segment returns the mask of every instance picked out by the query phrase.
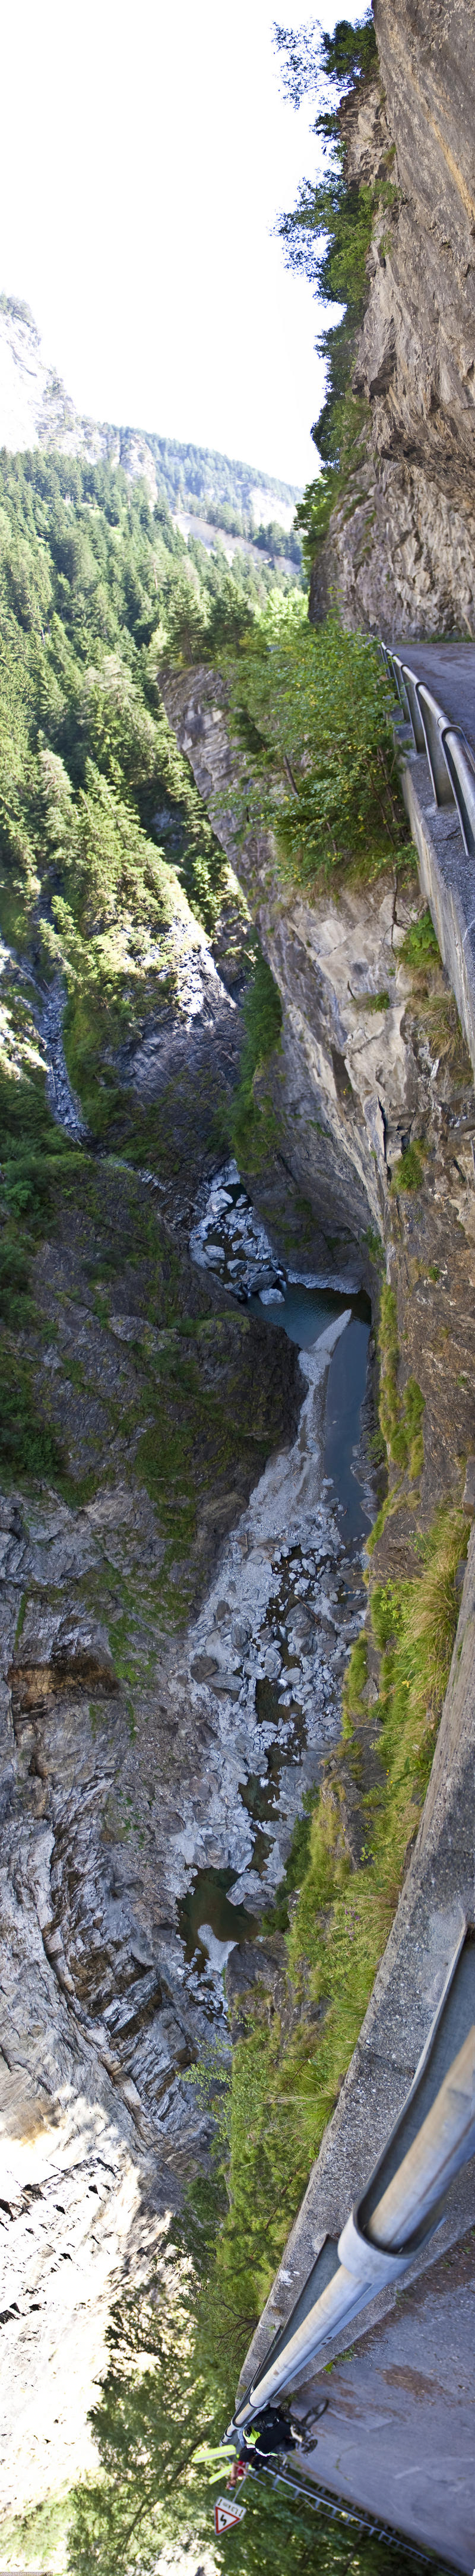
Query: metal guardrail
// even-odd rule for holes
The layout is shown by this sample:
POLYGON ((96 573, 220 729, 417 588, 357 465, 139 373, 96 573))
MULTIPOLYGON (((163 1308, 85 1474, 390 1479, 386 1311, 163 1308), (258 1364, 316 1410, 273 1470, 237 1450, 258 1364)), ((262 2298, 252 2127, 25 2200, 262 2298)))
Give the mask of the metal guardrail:
POLYGON ((399 2282, 442 2221, 447 2191, 460 2170, 475 2153, 475 1935, 471 1926, 463 1926, 441 1998, 409 2094, 362 2197, 346 2221, 337 2245, 327 2237, 284 2325, 278 2329, 249 2386, 238 2397, 228 2438, 245 2433, 247 2425, 288 2386, 292 2385, 328 2342, 341 2335, 381 2290, 399 2282))
POLYGON ((424 682, 420 680, 414 670, 381 642, 380 652, 389 679, 393 682, 405 722, 410 726, 416 751, 427 755, 436 803, 439 808, 455 805, 458 813, 466 856, 475 857, 475 756, 462 728, 451 720, 424 682))
POLYGON ((241 2429, 315 2358, 322 2346, 344 2329, 381 2290, 398 2281, 410 2267, 416 2254, 441 2222, 446 2193, 460 2169, 475 2153, 475 2027, 473 2023, 426 2117, 380 2199, 364 2221, 359 2207, 349 2216, 338 2241, 338 2258, 334 2272, 292 2334, 290 2320, 284 2348, 264 2363, 246 2397, 236 2406, 235 2427, 241 2429))
MULTIPOLYGON (((310 2484, 299 2476, 293 2476, 287 2469, 273 2468, 262 2462, 258 2472, 251 2469, 250 2476, 269 2477, 273 2488, 282 2485, 316 2512, 325 2515, 334 2523, 342 2524, 367 2539, 374 2537, 400 2552, 404 2551, 409 2559, 431 2569, 433 2576, 435 2568, 446 2569, 449 2576, 449 2563, 444 2558, 435 2558, 434 2552, 426 2551, 406 2534, 379 2520, 371 2513, 315 2483, 310 2484)), ((454 2576, 451 2564, 450 2576, 454 2576)))

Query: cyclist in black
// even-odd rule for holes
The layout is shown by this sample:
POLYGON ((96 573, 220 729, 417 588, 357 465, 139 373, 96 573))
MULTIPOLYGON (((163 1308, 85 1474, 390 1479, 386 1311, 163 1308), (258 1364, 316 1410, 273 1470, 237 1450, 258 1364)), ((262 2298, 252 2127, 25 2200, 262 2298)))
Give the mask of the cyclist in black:
MULTIPOLYGON (((258 2470, 281 2451, 289 2452, 306 2446, 306 2425, 301 2427, 293 2424, 291 2418, 277 2405, 269 2405, 246 2426, 245 2432, 239 2435, 240 2455, 232 2470, 230 2483, 237 2484, 242 2478, 244 2470, 251 2467, 258 2470)), ((315 2414, 324 2413, 327 2403, 325 2399, 315 2410, 315 2414)))

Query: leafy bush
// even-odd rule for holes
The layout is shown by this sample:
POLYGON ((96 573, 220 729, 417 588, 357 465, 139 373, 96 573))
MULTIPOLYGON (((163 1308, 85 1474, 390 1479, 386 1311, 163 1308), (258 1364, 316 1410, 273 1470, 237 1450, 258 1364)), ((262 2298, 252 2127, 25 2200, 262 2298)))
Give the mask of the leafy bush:
POLYGON ((309 569, 328 528, 331 512, 365 460, 369 407, 351 392, 357 331, 363 318, 368 292, 367 262, 375 218, 381 205, 390 207, 396 194, 391 175, 394 148, 390 145, 374 185, 353 180, 348 170, 345 102, 348 97, 360 107, 365 90, 378 74, 378 58, 373 16, 370 9, 356 27, 341 19, 330 36, 313 25, 293 33, 277 27, 276 38, 284 73, 284 91, 296 107, 305 95, 316 97, 317 111, 313 129, 319 143, 323 171, 317 180, 303 180, 294 209, 280 216, 278 228, 288 266, 309 278, 323 304, 345 308, 321 332, 316 346, 327 362, 325 401, 312 433, 325 469, 308 488, 296 512, 296 525, 303 538, 304 556, 309 569))
MULTIPOLYGON (((2 1337, 1 1367, 2 1375, 2 1402, 0 1416, 0 1472, 7 1484, 23 1476, 30 1480, 56 1484, 62 1468, 61 1450, 55 1437, 38 1413, 31 1370, 26 1360, 19 1359, 17 1349, 2 1337)), ((9 1321, 16 1320, 10 1306, 9 1321)), ((23 1320, 23 1311, 18 1320, 23 1320)))
MULTIPOLYGON (((115 2308, 110 2333, 110 2365, 90 2420, 98 2448, 100 2468, 70 2499, 68 2563, 72 2576, 90 2576, 90 2568, 99 2568, 102 2576, 130 2576, 134 2568, 151 2576, 163 2548, 207 2552, 213 2537, 213 2501, 226 2482, 232 2454, 221 2451, 226 2407, 224 2387, 203 2346, 197 2278, 181 2276, 173 2305, 161 2271, 145 2290, 115 2308)), ((277 2486, 265 2474, 246 2481, 245 2517, 233 2539, 233 2561, 243 2576, 300 2576, 311 2567, 322 2576, 346 2576, 349 2546, 354 2576, 381 2576, 381 2545, 369 2536, 333 2519, 319 2502, 318 2519, 307 2499, 277 2486)), ((403 2545, 390 2553, 395 2576, 411 2576, 412 2558, 403 2545)), ((216 2194, 215 2229, 220 2205, 216 2194)))
POLYGON ((440 951, 428 906, 418 919, 412 923, 406 933, 399 952, 401 962, 414 971, 440 965, 440 951))
POLYGON ((284 88, 294 107, 312 92, 319 103, 313 129, 323 150, 324 170, 319 180, 302 182, 295 208, 279 218, 278 231, 284 243, 287 265, 309 277, 323 303, 343 303, 346 309, 343 319, 326 328, 318 344, 328 363, 327 396, 317 428, 319 449, 327 463, 336 461, 334 413, 350 379, 355 330, 362 317, 367 294, 366 263, 376 202, 387 184, 383 175, 376 188, 347 179, 344 116, 344 101, 349 92, 360 92, 379 70, 373 15, 369 10, 358 27, 340 20, 331 37, 314 28, 302 29, 297 36, 280 29, 275 32, 284 70, 284 88))
POLYGON ((2 1321, 13 1326, 18 1322, 24 1321, 30 1310, 28 1294, 29 1284, 29 1264, 24 1247, 13 1239, 4 1236, 0 1243, 0 1314, 2 1321))
POLYGON ((244 1001, 245 1042, 241 1060, 240 1077, 230 1105, 227 1124, 228 1136, 241 1167, 248 1171, 255 1171, 267 1157, 272 1135, 272 1111, 255 1096, 254 1084, 279 1042, 282 1023, 282 1006, 279 992, 267 962, 259 949, 255 964, 252 980, 244 1001))
MULTIPOLYGON (((241 753, 240 819, 243 831, 266 823, 275 831, 281 863, 291 876, 311 887, 344 867, 371 877, 400 849, 407 837, 385 675, 372 639, 344 630, 334 616, 316 630, 307 623, 303 602, 295 594, 288 602, 273 600, 255 622, 252 643, 234 667, 232 678, 232 719, 241 753)), ((231 802, 236 812, 235 788, 231 802)))
MULTIPOLYGON (((402 1396, 399 1391, 398 1376, 400 1357, 398 1342, 397 1307, 395 1292, 383 1282, 380 1303, 379 1352, 380 1364, 379 1421, 389 1457, 402 1473, 408 1468, 414 1481, 423 1470, 423 1439, 422 1428, 425 1402, 415 1377, 409 1376, 402 1396)), ((367 1544, 371 1553, 382 1522, 380 1514, 367 1544)), ((387 1508, 383 1505, 383 1518, 387 1508)))
POLYGON ((424 1177, 422 1153, 416 1141, 404 1148, 400 1158, 395 1167, 391 1182, 392 1193, 407 1192, 420 1189, 424 1177))

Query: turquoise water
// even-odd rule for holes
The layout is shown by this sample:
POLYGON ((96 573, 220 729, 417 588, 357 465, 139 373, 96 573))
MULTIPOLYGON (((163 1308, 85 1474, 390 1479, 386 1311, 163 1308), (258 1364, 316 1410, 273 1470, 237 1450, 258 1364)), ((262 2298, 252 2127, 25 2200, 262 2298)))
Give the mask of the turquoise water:
POLYGON ((199 1938, 200 1927, 207 1923, 218 1940, 239 1943, 252 1937, 258 1926, 258 1920, 242 1906, 229 1904, 228 1890, 235 1880, 236 1872, 232 1869, 214 1869, 210 1868, 199 1871, 192 1886, 178 1906, 178 1926, 181 1938, 185 1944, 185 1959, 190 1964, 199 1945, 203 1963, 207 1963, 207 1955, 199 1938))
POLYGON ((288 1283, 280 1302, 266 1303, 258 1292, 248 1299, 248 1307, 271 1324, 282 1326, 290 1339, 299 1347, 305 1349, 309 1348, 335 1316, 350 1300, 325 1288, 317 1289, 307 1287, 301 1283, 288 1283))
POLYGON ((281 1327, 300 1349, 309 1349, 337 1315, 351 1307, 351 1320, 337 1343, 330 1362, 327 1391, 323 1476, 332 1480, 334 1492, 328 1499, 340 1502, 343 1533, 348 1542, 362 1541, 368 1528, 368 1513, 363 1502, 361 1485, 354 1473, 355 1453, 359 1446, 361 1426, 361 1408, 365 1392, 369 1333, 371 1318, 369 1301, 363 1292, 353 1296, 325 1288, 311 1288, 302 1283, 289 1283, 281 1300, 268 1303, 258 1294, 249 1299, 249 1305, 272 1325, 281 1327))
POLYGON ((368 1530, 369 1511, 363 1500, 361 1484, 354 1472, 355 1452, 359 1447, 361 1432, 361 1411, 366 1385, 370 1318, 368 1301, 363 1297, 358 1300, 358 1307, 368 1311, 352 1311, 351 1322, 339 1340, 332 1355, 327 1384, 324 1462, 324 1476, 332 1479, 335 1497, 343 1508, 339 1516, 343 1536, 346 1542, 362 1541, 368 1530))

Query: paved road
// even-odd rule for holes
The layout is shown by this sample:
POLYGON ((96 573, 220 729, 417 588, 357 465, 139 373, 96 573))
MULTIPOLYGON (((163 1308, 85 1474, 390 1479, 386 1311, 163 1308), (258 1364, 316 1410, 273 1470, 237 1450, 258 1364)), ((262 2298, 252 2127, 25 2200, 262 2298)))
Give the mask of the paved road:
POLYGON ((328 2410, 316 2427, 318 2442, 313 2455, 301 2462, 305 2476, 389 2524, 411 2540, 470 2576, 475 2560, 475 2466, 473 2432, 475 2389, 475 2248, 472 2231, 415 2280, 384 2319, 359 2336, 353 2352, 335 2359, 330 2377, 321 2372, 300 2389, 294 2413, 309 2412, 324 2394, 328 2399, 328 2410))
POLYGON ((426 682, 449 717, 461 725, 475 751, 475 642, 419 643, 406 640, 393 648, 418 678, 426 682))

